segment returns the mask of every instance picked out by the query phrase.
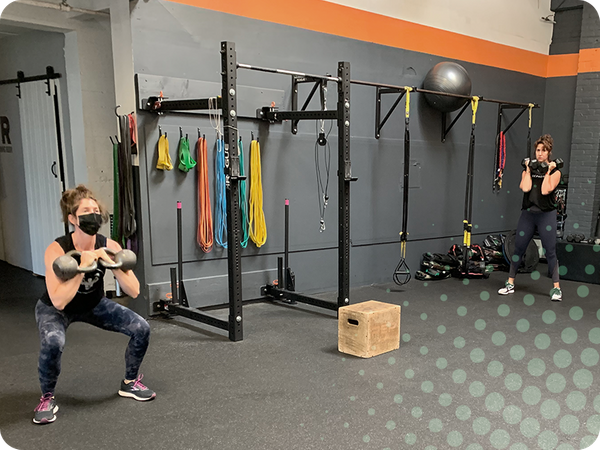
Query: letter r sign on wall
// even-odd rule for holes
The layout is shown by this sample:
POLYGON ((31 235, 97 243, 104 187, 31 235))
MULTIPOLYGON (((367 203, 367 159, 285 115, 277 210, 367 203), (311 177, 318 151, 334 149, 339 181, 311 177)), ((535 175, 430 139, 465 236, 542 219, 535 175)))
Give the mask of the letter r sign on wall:
POLYGON ((5 152, 9 153, 12 152, 12 144, 10 138, 10 125, 8 117, 4 116, 0 116, 0 137, 1 135, 0 144, 0 152, 5 152))

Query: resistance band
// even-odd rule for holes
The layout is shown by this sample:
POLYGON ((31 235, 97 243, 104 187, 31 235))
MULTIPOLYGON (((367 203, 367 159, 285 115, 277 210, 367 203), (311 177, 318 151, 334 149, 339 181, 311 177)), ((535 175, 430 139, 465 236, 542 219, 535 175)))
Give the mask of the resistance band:
POLYGON ((468 270, 469 251, 471 245, 472 215, 473 180, 475 140, 475 129, 477 108, 478 108, 479 97, 475 96, 471 98, 472 116, 472 123, 468 158, 467 179, 466 187, 465 206, 464 234, 463 243, 463 268, 465 274, 468 270))
POLYGON ((503 172, 505 167, 506 157, 506 140, 505 133, 501 131, 500 133, 499 140, 498 165, 496 177, 496 182, 497 190, 500 190, 502 187, 502 182, 503 172))
POLYGON ((198 218, 197 241, 203 252, 207 253, 211 251, 213 246, 213 223, 209 187, 208 168, 207 143, 205 137, 200 137, 197 142, 198 176, 198 218))
POLYGON ((411 278, 410 270, 405 260, 406 254, 406 244, 408 235, 407 231, 408 215, 409 174, 410 162, 410 135, 409 128, 410 106, 410 93, 413 89, 407 86, 405 89, 406 96, 405 103, 405 123, 404 146, 404 167, 403 190, 403 210, 402 231, 400 232, 401 248, 401 258, 393 274, 393 279, 396 284, 401 285, 408 283, 411 278))
POLYGON ((118 164, 119 186, 120 191, 119 200, 119 225, 118 232, 123 241, 120 241, 125 248, 125 239, 131 239, 136 231, 135 209, 133 187, 133 173, 131 155, 131 137, 129 125, 129 118, 126 116, 119 116, 119 124, 121 139, 118 151, 118 164))
POLYGON ((167 170, 169 171, 173 169, 169 152, 169 143, 166 135, 161 134, 159 138, 158 147, 158 159, 156 168, 160 170, 167 170))
POLYGON ((215 172, 216 186, 216 200, 215 213, 216 225, 215 240, 217 244, 223 248, 227 248, 227 212, 226 189, 225 163, 224 144, 224 140, 219 136, 216 143, 217 150, 216 153, 215 172))
POLYGON ((119 189, 119 168, 118 159, 119 143, 113 143, 113 211, 113 220, 111 234, 112 239, 118 242, 120 241, 119 234, 119 189))
POLYGON ((250 148, 250 170, 251 174, 250 183, 250 197, 249 220, 249 231, 250 237, 257 247, 264 245, 267 239, 267 231, 265 218, 263 208, 263 195, 261 169, 260 146, 258 140, 252 140, 250 148))
POLYGON ((187 134, 185 137, 181 136, 179 143, 179 162, 178 169, 186 173, 190 170, 196 166, 196 162, 191 158, 189 146, 189 140, 187 134))
MULTIPOLYGON (((242 238, 240 244, 242 248, 246 248, 248 244, 249 238, 248 206, 247 183, 245 179, 240 181, 239 200, 241 213, 242 231, 242 238)), ((244 153, 242 140, 240 136, 238 143, 238 150, 240 170, 240 176, 245 176, 244 163, 244 153)))

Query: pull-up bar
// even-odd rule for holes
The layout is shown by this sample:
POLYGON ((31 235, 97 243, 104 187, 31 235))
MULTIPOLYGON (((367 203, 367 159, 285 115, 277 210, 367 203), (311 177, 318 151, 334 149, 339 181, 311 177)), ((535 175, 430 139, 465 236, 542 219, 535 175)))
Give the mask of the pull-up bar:
MULTIPOLYGON (((380 83, 357 80, 351 80, 350 83, 353 84, 384 88, 393 89, 403 92, 407 90, 407 86, 401 86, 384 83, 380 83)), ((472 99, 476 96, 470 96, 466 95, 449 93, 445 92, 428 90, 415 87, 410 87, 413 92, 418 92, 428 94, 448 96, 449 97, 462 98, 468 100, 472 99)), ((487 102, 496 103, 518 107, 529 107, 530 103, 524 103, 504 101, 481 96, 477 96, 480 102, 487 102)), ((536 109, 540 106, 536 104, 533 104, 536 109)))

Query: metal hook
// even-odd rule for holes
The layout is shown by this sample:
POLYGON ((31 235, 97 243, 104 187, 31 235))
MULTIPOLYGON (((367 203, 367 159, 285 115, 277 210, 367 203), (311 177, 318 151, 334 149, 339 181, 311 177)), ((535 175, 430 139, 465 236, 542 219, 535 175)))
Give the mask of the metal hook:
POLYGON ((112 136, 109 136, 109 138, 111 142, 113 145, 114 147, 115 143, 115 141, 114 143, 112 136))
POLYGON ((183 136, 183 134, 182 127, 179 127, 180 135, 180 140, 183 136))
POLYGON ((121 105, 117 105, 115 108, 115 115, 118 117, 120 117, 117 111, 119 110, 117 109, 121 107, 121 105))
POLYGON ((252 130, 251 132, 251 141, 255 140, 254 139, 254 134, 252 130))
POLYGON ((198 135, 198 139, 202 138, 201 137, 201 135, 200 128, 197 128, 198 135))

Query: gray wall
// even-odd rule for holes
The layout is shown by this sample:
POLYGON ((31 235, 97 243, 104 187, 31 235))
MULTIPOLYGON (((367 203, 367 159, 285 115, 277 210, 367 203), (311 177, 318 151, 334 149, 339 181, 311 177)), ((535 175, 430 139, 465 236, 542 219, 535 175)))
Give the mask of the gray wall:
MULTIPOLYGON (((570 233, 574 232, 584 234, 586 238, 595 237, 600 205, 600 123, 598 119, 598 113, 600 109, 600 72, 578 73, 577 79, 570 164, 571 170, 569 175, 568 206, 569 218, 566 223, 565 232, 570 233)), ((600 22, 597 11, 590 5, 586 3, 583 5, 580 44, 580 49, 590 49, 600 47, 600 22)))
MULTIPOLYGON (((562 170, 563 174, 569 174, 572 135, 577 78, 576 76, 547 78, 547 82, 543 123, 544 127, 544 133, 552 134, 554 141, 553 157, 565 160, 565 166, 562 170)), ((575 5, 567 5, 563 4, 561 8, 568 8, 564 10, 556 10, 554 18, 556 22, 553 30, 552 43, 549 50, 550 55, 575 54, 579 53, 579 44, 581 32, 582 8, 575 5)))
MULTIPOLYGON (((0 115, 9 117, 11 127, 12 153, 0 153, 0 171, 3 187, 0 203, 0 219, 3 223, 4 257, 7 262, 26 269, 32 268, 26 195, 18 100, 15 85, 2 85, 0 89, 1 100, 0 107, 0 115)), ((63 74, 63 78, 59 81, 61 85, 64 116, 68 122, 65 61, 64 54, 64 35, 59 33, 31 31, 18 36, 3 38, 0 42, 0 79, 15 79, 18 71, 23 71, 25 76, 42 75, 46 73, 46 66, 54 66, 55 72, 63 74)))
MULTIPOLYGON (((132 14, 135 73, 220 82, 220 40, 235 41, 239 62, 316 73, 336 73, 338 61, 350 61, 352 78, 401 85, 420 85, 427 71, 442 58, 244 18, 171 3, 138 3, 132 14)), ((335 126, 331 133, 332 157, 329 206, 326 214, 327 230, 320 234, 314 161, 315 123, 301 122, 298 135, 292 136, 289 123, 268 126, 255 120, 239 119, 238 126, 247 148, 251 130, 260 135, 265 213, 268 230, 267 244, 258 250, 252 243, 242 253, 244 298, 257 298, 260 285, 275 279, 276 258, 283 250, 283 199, 291 199, 291 265, 296 274, 297 289, 307 293, 336 289, 337 280, 337 146, 335 126)), ((193 306, 222 303, 227 300, 227 252, 218 248, 205 256, 196 244, 196 173, 162 172, 155 170, 158 124, 170 135, 171 157, 175 160, 179 125, 193 138, 199 126, 209 139, 209 162, 212 171, 214 134, 205 115, 154 115, 140 112, 140 165, 142 198, 141 213, 145 226, 141 236, 146 256, 145 271, 151 303, 168 291, 169 268, 176 263, 176 200, 183 201, 184 280, 193 306)), ((353 175, 360 179, 351 185, 351 282, 353 286, 389 281, 400 255, 399 236, 402 206, 403 115, 400 107, 385 127, 379 140, 373 139, 375 89, 353 85, 352 92, 351 158, 353 175)), ((426 251, 445 252, 452 243, 461 243, 470 119, 469 111, 458 121, 443 145, 440 141, 441 114, 430 108, 419 94, 411 102, 411 151, 412 167, 409 214, 407 261, 413 272, 418 269, 421 254, 426 251)), ((499 194, 492 194, 492 177, 497 115, 496 104, 482 104, 478 111, 473 210, 474 242, 480 242, 482 236, 515 228, 522 198, 519 192, 520 162, 526 152, 527 119, 523 117, 507 134, 508 155, 503 188, 499 194)), ((546 79, 463 62, 473 81, 473 94, 511 101, 545 103, 546 79)), ((289 109, 289 76, 242 71, 238 73, 238 85, 286 90, 282 109, 289 109)), ((543 109, 534 110, 532 137, 542 133, 543 109)), ((329 87, 328 107, 335 108, 336 86, 329 87)))

